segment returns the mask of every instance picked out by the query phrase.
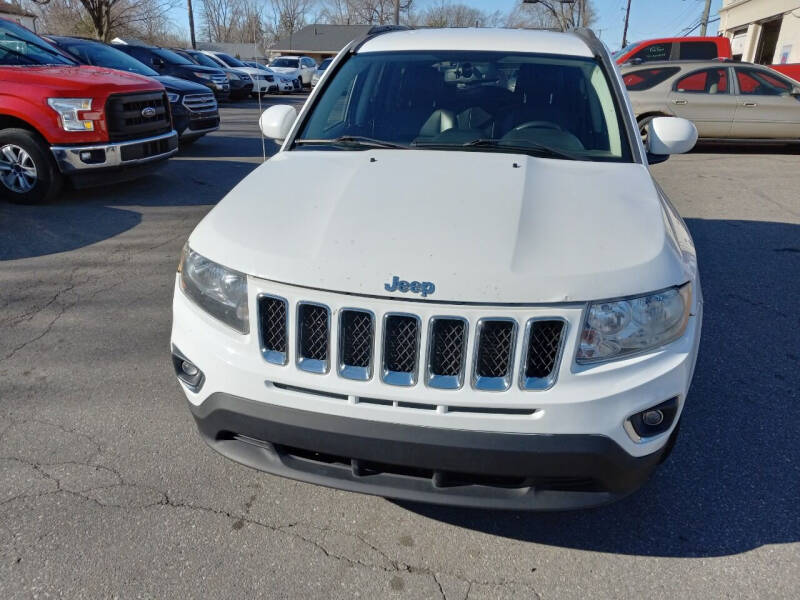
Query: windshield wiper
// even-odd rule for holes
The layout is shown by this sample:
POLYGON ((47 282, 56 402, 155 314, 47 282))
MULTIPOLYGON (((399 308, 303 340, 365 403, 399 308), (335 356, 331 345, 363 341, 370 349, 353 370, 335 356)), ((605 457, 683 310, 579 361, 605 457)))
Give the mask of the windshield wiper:
POLYGON ((413 143, 415 147, 425 148, 446 149, 481 148, 494 149, 538 156, 556 158, 567 160, 580 160, 577 156, 545 145, 531 142, 527 142, 524 144, 508 144, 498 139, 480 138, 461 144, 449 144, 435 141, 429 142, 422 141, 413 143))
POLYGON ((297 145, 334 145, 350 147, 380 148, 403 149, 407 149, 409 146, 362 136, 355 136, 349 135, 328 139, 297 139, 293 142, 297 145))

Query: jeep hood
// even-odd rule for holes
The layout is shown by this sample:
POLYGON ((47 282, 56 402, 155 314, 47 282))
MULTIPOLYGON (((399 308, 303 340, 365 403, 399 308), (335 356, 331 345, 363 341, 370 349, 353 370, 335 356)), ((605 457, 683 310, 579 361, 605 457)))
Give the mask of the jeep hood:
POLYGON ((499 153, 419 150, 333 151, 283 151, 252 172, 217 205, 197 227, 188 241, 196 252, 231 268, 272 281, 340 292, 421 300, 421 294, 389 292, 383 287, 396 276, 405 281, 433 282, 437 290, 424 301, 495 303, 544 303, 581 301, 637 294, 683 283, 690 277, 649 171, 641 164, 565 161, 499 153))

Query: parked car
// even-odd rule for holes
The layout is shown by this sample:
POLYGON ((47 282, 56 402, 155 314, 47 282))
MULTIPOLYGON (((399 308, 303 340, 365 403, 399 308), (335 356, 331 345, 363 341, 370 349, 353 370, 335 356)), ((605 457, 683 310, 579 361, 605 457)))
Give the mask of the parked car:
POLYGON ((272 60, 269 66, 274 72, 286 74, 294 79, 296 78, 300 80, 302 86, 310 86, 312 78, 317 66, 314 60, 306 56, 281 56, 272 60))
POLYGON ((268 80, 269 75, 258 69, 246 65, 241 61, 225 53, 221 52, 206 50, 200 51, 209 57, 221 66, 237 70, 245 73, 250 76, 254 84, 252 95, 267 93, 270 87, 274 82, 268 80))
POLYGON ((230 87, 230 100, 238 100, 247 98, 253 93, 254 83, 252 77, 246 72, 221 65, 205 54, 197 50, 187 49, 171 48, 172 51, 188 59, 197 64, 209 67, 223 70, 227 76, 230 87))
POLYGON ((174 126, 182 144, 190 143, 208 133, 218 129, 220 121, 217 103, 213 94, 206 86, 170 76, 160 75, 139 61, 112 46, 98 41, 81 38, 61 36, 48 36, 48 40, 82 64, 108 68, 137 74, 152 78, 162 84, 167 93, 174 126))
POLYGON ((123 43, 113 43, 114 47, 138 60, 147 66, 152 68, 162 75, 169 75, 205 85, 211 89, 218 100, 227 100, 230 95, 230 85, 226 74, 219 68, 213 68, 196 64, 187 58, 167 49, 153 46, 138 45, 123 43))
POLYGON ((331 58, 327 58, 321 62, 315 71, 312 77, 311 83, 311 87, 315 87, 319 80, 322 76, 327 68, 331 63, 333 59, 331 58))
POLYGON ((674 443, 696 361, 703 307, 696 253, 687 227, 650 174, 647 162, 691 149, 697 133, 690 121, 669 117, 652 120, 647 147, 643 146, 615 64, 602 42, 585 29, 571 34, 529 30, 431 29, 404 31, 383 27, 344 48, 299 116, 294 106, 270 106, 259 119, 263 134, 282 143, 280 152, 241 181, 201 222, 188 239, 174 284, 172 362, 204 441, 225 456, 255 468, 309 482, 409 500, 470 506, 538 509, 575 508, 609 502, 634 491, 669 453, 674 443), (515 86, 494 75, 473 86, 474 72, 514 74, 515 86))
POLYGON ((79 187, 127 180, 143 174, 164 161, 177 151, 178 137, 172 126, 168 100, 162 85, 150 78, 105 68, 81 65, 54 46, 24 27, 0 17, 0 193, 14 202, 27 203, 46 202, 56 197, 65 179, 79 187))
POLYGON ((243 61, 247 65, 260 70, 267 74, 267 80, 271 83, 267 93, 290 92, 294 91, 300 87, 299 79, 294 80, 288 76, 275 72, 267 66, 254 61, 243 61))
POLYGON ((642 134, 646 135, 647 125, 653 118, 661 116, 677 116, 691 120, 697 127, 700 138, 707 141, 800 142, 800 84, 764 66, 747 63, 710 61, 671 61, 624 66, 622 73, 642 134))
POLYGON ((612 55, 618 64, 624 64, 630 62, 638 64, 645 62, 657 61, 694 60, 710 60, 716 58, 732 58, 730 39, 720 36, 716 37, 673 37, 654 39, 630 43, 612 55))

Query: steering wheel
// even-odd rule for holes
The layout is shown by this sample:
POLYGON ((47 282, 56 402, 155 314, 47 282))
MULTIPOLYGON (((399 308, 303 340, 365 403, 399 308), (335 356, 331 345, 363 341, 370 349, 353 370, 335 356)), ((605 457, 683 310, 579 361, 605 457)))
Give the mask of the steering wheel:
POLYGON ((513 128, 514 133, 515 132, 533 128, 544 129, 550 129, 558 131, 563 131, 562 127, 556 123, 548 121, 528 121, 517 126, 513 128))

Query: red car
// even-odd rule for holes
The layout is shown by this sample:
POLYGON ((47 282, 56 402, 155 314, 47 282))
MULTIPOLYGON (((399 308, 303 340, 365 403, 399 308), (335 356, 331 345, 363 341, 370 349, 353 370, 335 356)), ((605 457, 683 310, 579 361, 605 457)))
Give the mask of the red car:
POLYGON ((25 27, 0 18, 0 193, 14 202, 27 203, 45 202, 55 197, 66 178, 79 187, 111 181, 123 181, 138 175, 177 152, 178 139, 172 125, 169 103, 162 84, 146 77, 111 69, 80 65, 25 27))

